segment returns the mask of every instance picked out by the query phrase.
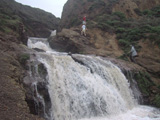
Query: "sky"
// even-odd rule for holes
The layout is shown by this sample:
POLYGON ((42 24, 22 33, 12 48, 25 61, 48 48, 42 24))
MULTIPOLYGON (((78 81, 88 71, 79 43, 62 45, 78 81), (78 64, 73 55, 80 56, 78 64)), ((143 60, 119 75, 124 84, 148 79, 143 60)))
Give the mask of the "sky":
POLYGON ((17 2, 21 3, 25 5, 30 5, 28 6, 39 8, 46 11, 51 13, 57 17, 59 17, 60 19, 61 16, 64 4, 68 1, 66 0, 14 0, 17 2))

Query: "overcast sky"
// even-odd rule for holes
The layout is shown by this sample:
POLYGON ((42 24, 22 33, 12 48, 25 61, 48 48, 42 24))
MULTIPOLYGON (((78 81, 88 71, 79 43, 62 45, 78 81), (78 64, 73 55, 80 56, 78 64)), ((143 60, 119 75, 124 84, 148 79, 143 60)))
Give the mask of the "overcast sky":
POLYGON ((48 12, 50 12, 57 17, 61 17, 61 15, 63 8, 64 4, 68 1, 66 0, 14 0, 25 5, 30 5, 28 6, 39 8, 44 10, 48 12))

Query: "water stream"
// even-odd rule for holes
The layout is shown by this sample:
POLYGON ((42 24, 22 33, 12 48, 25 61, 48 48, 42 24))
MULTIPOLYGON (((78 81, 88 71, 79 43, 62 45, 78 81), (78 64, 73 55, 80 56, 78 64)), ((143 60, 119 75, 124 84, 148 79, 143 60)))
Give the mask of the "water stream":
POLYGON ((155 108, 147 106, 138 105, 138 103, 133 94, 131 89, 128 87, 130 86, 126 78, 119 68, 109 61, 104 60, 99 57, 91 56, 84 55, 74 54, 70 56, 66 53, 60 53, 55 51, 50 48, 47 39, 39 38, 29 38, 28 43, 28 48, 37 48, 42 49, 46 52, 37 52, 36 54, 38 61, 44 64, 47 69, 48 75, 48 87, 49 93, 51 100, 52 105, 51 108, 51 120, 160 120, 160 111, 155 108))

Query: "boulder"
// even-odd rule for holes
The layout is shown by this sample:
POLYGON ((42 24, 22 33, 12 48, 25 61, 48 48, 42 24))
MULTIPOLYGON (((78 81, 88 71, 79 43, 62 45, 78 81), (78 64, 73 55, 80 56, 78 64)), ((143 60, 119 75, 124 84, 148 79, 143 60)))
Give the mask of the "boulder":
POLYGON ((58 51, 65 52, 79 53, 88 54, 93 54, 103 56, 111 56, 116 57, 122 55, 123 53, 118 46, 116 38, 116 36, 100 30, 98 29, 87 29, 86 34, 88 35, 86 36, 82 36, 80 33, 80 29, 76 28, 71 28, 73 29, 64 29, 55 36, 48 39, 50 46, 54 49, 58 51))
POLYGON ((65 52, 79 53, 83 53, 89 51, 91 51, 93 48, 87 45, 90 44, 89 41, 90 40, 86 37, 79 35, 81 34, 71 29, 63 29, 61 32, 57 33, 57 35, 53 37, 51 37, 48 39, 50 46, 54 49, 58 51, 65 52))

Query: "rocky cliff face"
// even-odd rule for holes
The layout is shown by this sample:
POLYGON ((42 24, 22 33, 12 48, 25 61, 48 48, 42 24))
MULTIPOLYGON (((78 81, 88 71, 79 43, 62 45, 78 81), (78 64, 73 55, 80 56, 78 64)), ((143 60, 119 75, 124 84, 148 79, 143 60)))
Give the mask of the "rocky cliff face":
POLYGON ((55 16, 50 13, 48 13, 42 10, 30 7, 31 6, 25 6, 21 4, 16 2, 13 0, 1 0, 0 2, 0 6, 1 12, 0 10, 1 25, 0 29, 3 31, 7 31, 9 30, 5 28, 3 28, 7 26, 9 27, 10 25, 10 29, 14 31, 16 31, 19 24, 23 24, 25 30, 28 36, 46 37, 48 37, 50 34, 50 30, 54 30, 58 28, 59 20, 59 19, 55 17, 55 16), (8 25, 5 24, 7 23, 8 25), (14 26, 15 25, 17 26, 14 26))
POLYGON ((87 36, 82 36, 78 29, 74 28, 70 29, 64 29, 55 36, 54 37, 50 37, 49 40, 50 46, 54 49, 55 49, 59 51, 76 53, 85 54, 92 54, 102 56, 111 56, 113 57, 120 56, 124 53, 123 52, 119 47, 117 44, 118 41, 116 40, 115 35, 107 33, 107 32, 96 29, 94 29, 87 31, 87 36))
MULTIPOLYGON (((35 107, 32 92, 31 94, 31 89, 29 85, 24 84, 24 77, 28 76, 26 74, 29 66, 26 66, 26 62, 30 59, 30 51, 25 44, 27 44, 27 36, 44 37, 48 37, 50 34, 50 30, 58 29, 57 28, 59 20, 53 15, 42 10, 29 7, 30 6, 24 6, 18 3, 13 0, 0 0, 0 57, 0 112, 0 118, 4 120, 4 119, 9 120, 42 120, 44 119, 39 117, 35 107)), ((38 85, 38 89, 41 89, 42 94, 46 92, 43 85, 38 85)), ((44 113, 40 112, 42 118, 43 114, 44 113)), ((49 99, 46 97, 47 101, 49 99)))
POLYGON ((160 98, 159 91, 160 93, 160 68, 160 38, 159 34, 160 28, 159 24, 160 18, 160 0, 143 0, 145 1, 137 0, 80 0, 82 1, 74 0, 68 0, 64 7, 60 26, 62 30, 62 31, 57 34, 57 36, 49 39, 51 46, 55 49, 62 51, 77 53, 89 54, 93 54, 107 57, 108 56, 125 60, 130 61, 128 52, 130 51, 130 45, 133 44, 138 52, 139 57, 136 58, 137 64, 145 69, 148 72, 140 72, 139 74, 135 73, 135 78, 136 78, 144 98, 145 98, 147 104, 155 105, 159 107, 160 103, 158 102, 160 98), (80 35, 81 28, 82 22, 82 18, 86 15, 87 17, 87 36, 85 37, 80 35), (62 29, 63 28, 71 28, 69 29, 62 29))
POLYGON ((136 13, 136 10, 141 10, 150 9, 160 4, 160 1, 158 0, 151 0, 153 1, 147 0, 142 1, 140 0, 119 0, 119 2, 113 6, 112 11, 113 12, 119 11, 125 13, 126 16, 129 17, 133 18, 137 18, 141 17, 136 13))
POLYGON ((62 17, 61 22, 61 26, 64 27, 68 28, 73 26, 75 25, 79 25, 82 23, 82 19, 84 15, 86 15, 89 22, 90 21, 91 21, 98 16, 102 15, 103 14, 111 14, 118 11, 123 13, 129 18, 137 18, 141 17, 137 14, 137 10, 139 11, 141 10, 150 9, 160 4, 160 0, 142 0, 144 1, 138 0, 83 0, 79 1, 73 0, 68 0, 63 9, 62 17))
POLYGON ((21 119, 30 120, 44 120, 30 113, 30 111, 26 101, 25 90, 23 87, 23 79, 25 74, 25 70, 23 67, 23 66, 28 58, 28 54, 26 53, 26 49, 27 49, 24 45, 20 44, 20 42, 15 36, 2 33, 1 31, 0 34, 0 59, 0 105, 0 118, 4 120, 4 119, 9 120, 23 120, 21 119))

